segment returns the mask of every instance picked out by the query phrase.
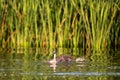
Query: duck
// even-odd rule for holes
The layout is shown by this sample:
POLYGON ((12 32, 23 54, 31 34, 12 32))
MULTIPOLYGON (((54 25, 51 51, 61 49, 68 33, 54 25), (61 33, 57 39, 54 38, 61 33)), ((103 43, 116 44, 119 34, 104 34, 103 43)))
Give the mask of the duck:
POLYGON ((74 60, 71 56, 65 55, 63 55, 57 58, 57 51, 55 49, 53 52, 53 59, 49 60, 49 64, 55 65, 59 63, 64 63, 75 62, 73 61, 77 62, 81 62, 85 61, 85 58, 81 57, 78 58, 74 60))

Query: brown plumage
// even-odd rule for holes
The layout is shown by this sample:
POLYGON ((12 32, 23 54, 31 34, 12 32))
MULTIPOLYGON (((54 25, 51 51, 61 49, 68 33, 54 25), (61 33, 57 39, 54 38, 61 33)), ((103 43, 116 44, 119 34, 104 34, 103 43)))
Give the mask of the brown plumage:
POLYGON ((77 62, 86 60, 83 58, 77 58, 75 61, 71 56, 65 55, 63 55, 57 58, 56 56, 57 54, 56 50, 53 51, 54 57, 54 58, 48 62, 51 64, 64 63, 66 63, 76 61, 77 62))

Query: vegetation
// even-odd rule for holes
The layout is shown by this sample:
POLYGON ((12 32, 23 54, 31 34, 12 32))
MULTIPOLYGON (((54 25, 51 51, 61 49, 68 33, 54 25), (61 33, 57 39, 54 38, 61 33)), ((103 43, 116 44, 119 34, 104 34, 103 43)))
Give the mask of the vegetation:
POLYGON ((105 51, 110 49, 113 43, 116 47, 118 43, 120 45, 120 34, 120 1, 118 0, 88 0, 0 0, 0 34, 0 46, 3 48, 11 48, 15 49, 24 48, 43 48, 47 49, 60 48, 81 48, 82 50, 91 51, 91 50, 98 51, 105 51))

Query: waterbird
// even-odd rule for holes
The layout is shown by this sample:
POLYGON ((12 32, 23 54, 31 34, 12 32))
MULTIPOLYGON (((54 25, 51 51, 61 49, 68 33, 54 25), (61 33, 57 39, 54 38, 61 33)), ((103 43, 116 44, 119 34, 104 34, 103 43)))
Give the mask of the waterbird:
POLYGON ((77 62, 81 62, 85 61, 85 58, 81 57, 83 58, 80 57, 75 60, 70 56, 64 55, 61 56, 57 58, 57 51, 55 49, 53 52, 53 59, 49 60, 49 63, 53 65, 55 65, 59 63, 66 63, 76 61, 77 62))

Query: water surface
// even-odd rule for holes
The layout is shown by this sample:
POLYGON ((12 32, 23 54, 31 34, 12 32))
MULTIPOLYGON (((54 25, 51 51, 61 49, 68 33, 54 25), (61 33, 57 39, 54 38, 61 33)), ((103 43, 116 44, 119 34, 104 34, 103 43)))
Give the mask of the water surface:
POLYGON ((56 65, 51 65, 46 62, 47 61, 44 57, 44 59, 38 59, 30 58, 33 56, 29 56, 24 54, 14 54, 16 55, 9 53, 1 53, 0 60, 0 80, 23 80, 37 80, 41 79, 48 80, 67 80, 102 80, 120 80, 120 56, 118 51, 117 53, 113 53, 117 55, 112 55, 108 57, 102 58, 105 60, 97 60, 102 57, 98 56, 97 55, 98 59, 94 60, 90 59, 86 59, 86 61, 81 62, 77 63, 75 62, 67 63, 63 63, 56 65))

